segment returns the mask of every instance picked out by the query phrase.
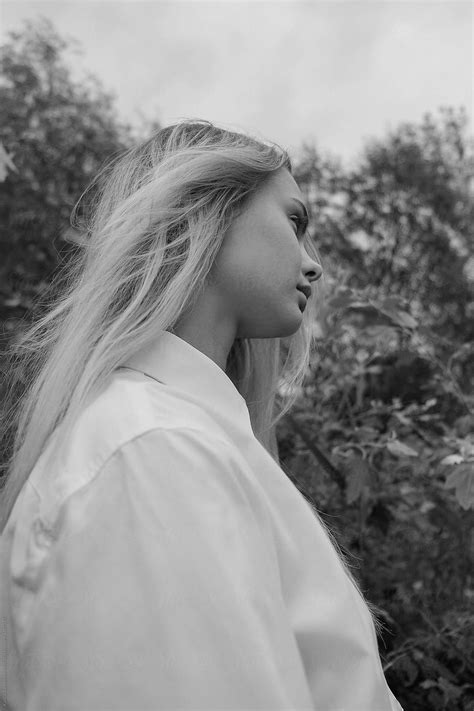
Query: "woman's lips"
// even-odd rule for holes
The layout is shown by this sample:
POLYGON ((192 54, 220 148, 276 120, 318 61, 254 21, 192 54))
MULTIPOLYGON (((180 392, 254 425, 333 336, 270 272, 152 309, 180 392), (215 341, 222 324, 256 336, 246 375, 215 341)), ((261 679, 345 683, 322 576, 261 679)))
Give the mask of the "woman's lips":
POLYGON ((301 298, 299 302, 302 303, 303 310, 306 306, 307 300, 305 295, 302 291, 298 290, 298 293, 301 298))

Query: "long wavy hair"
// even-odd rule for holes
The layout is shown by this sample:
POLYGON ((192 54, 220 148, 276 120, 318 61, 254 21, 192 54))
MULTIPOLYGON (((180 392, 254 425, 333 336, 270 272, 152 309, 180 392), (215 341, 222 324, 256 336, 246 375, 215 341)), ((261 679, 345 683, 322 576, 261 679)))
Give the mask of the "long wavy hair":
MULTIPOLYGON (((43 316, 35 320, 9 349, 10 376, 26 379, 21 396, 3 415, 9 422, 12 444, 0 501, 0 532, 4 527, 18 495, 55 428, 61 424, 67 434, 86 401, 100 388, 112 371, 149 342, 159 330, 172 330, 184 310, 192 306, 206 280, 230 224, 259 186, 282 168, 293 171, 288 153, 276 144, 263 142, 252 137, 220 128, 207 121, 183 121, 156 131, 151 138, 111 159, 81 196, 73 211, 72 224, 82 236, 78 252, 61 274, 62 288, 43 316)), ((297 333, 285 339, 236 339, 228 357, 226 373, 247 402, 255 436, 278 462, 275 432, 276 423, 293 404, 308 367, 313 340, 316 312, 319 301, 316 284, 297 333)), ((308 253, 319 260, 316 248, 307 234, 305 240, 308 253)))
MULTIPOLYGON (((99 391, 113 371, 152 339, 159 330, 172 331, 182 313, 196 302, 232 221, 245 207, 247 199, 282 167, 292 173, 291 158, 281 146, 215 126, 207 121, 190 119, 156 131, 148 140, 114 157, 103 168, 77 202, 70 220, 80 236, 77 253, 60 275, 62 286, 43 316, 30 325, 9 348, 11 406, 4 409, 3 418, 12 441, 0 501, 0 534, 4 529, 17 498, 52 433, 61 423, 63 439, 67 437, 87 400, 99 391), (21 397, 15 398, 16 385, 21 381, 21 397)), ((294 404, 301 389, 317 339, 316 323, 324 303, 325 283, 323 276, 314 286, 297 333, 284 338, 236 339, 228 356, 226 372, 247 403, 254 435, 279 464, 275 425, 294 404)), ((345 552, 322 520, 313 501, 302 493, 326 530, 359 594, 364 597, 349 567, 345 552)), ((307 231, 304 241, 308 255, 320 262, 319 252, 307 231)), ((366 600, 378 632, 383 626, 376 617, 379 609, 366 600)))

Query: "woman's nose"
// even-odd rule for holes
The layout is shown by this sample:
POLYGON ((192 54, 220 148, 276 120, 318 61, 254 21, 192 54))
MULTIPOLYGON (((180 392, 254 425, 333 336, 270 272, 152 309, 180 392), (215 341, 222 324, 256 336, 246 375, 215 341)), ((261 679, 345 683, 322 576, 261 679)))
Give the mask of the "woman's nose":
POLYGON ((312 266, 306 273, 306 277, 307 277, 309 281, 316 281, 322 276, 323 270, 321 266, 321 265, 314 261, 312 262, 312 266))

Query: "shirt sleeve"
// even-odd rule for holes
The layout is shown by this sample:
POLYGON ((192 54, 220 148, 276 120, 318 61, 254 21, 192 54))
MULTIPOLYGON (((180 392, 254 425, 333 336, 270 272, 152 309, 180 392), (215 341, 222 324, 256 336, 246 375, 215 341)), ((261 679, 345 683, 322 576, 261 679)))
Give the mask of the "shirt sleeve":
POLYGON ((61 511, 57 536, 53 540, 41 589, 37 592, 32 623, 24 640, 25 680, 28 711, 152 711, 178 709, 185 711, 312 709, 309 687, 281 593, 277 560, 268 525, 252 496, 230 443, 190 429, 151 430, 118 449, 92 481, 65 501, 61 511))

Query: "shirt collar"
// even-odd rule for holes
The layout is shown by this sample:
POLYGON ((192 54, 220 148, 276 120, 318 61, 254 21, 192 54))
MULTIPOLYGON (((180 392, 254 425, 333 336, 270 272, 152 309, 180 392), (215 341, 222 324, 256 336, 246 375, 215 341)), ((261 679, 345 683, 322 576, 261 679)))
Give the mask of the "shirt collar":
POLYGON ((235 424, 239 422, 247 428, 251 427, 248 407, 245 400, 229 377, 212 359, 180 337, 163 329, 148 345, 138 351, 125 362, 124 366, 143 373, 182 392, 187 398, 197 402, 215 415, 235 424))

